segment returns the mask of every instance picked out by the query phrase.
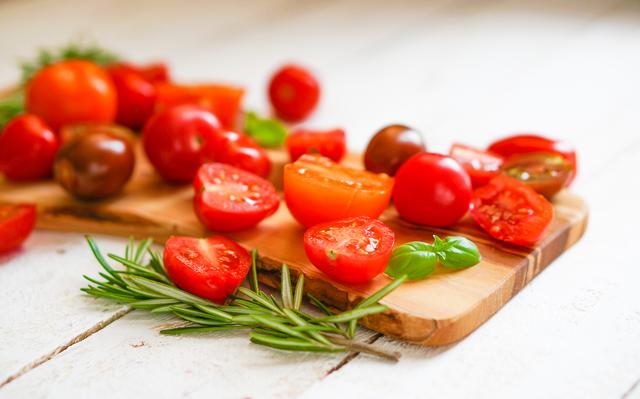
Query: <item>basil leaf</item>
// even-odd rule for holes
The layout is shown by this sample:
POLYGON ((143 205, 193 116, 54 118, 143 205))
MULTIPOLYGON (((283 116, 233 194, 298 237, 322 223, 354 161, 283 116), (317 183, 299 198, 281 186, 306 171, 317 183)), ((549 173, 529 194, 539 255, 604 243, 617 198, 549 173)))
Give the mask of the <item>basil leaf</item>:
POLYGON ((472 241, 464 237, 458 236, 449 236, 442 243, 440 250, 437 251, 437 255, 442 265, 449 268, 456 269, 461 269, 476 265, 480 262, 481 258, 478 248, 472 241))
POLYGON ((287 135, 287 128, 281 123, 275 119, 261 118, 256 112, 247 112, 245 123, 245 133, 254 138, 259 145, 263 147, 279 147, 283 145, 287 135))
POLYGON ((385 271, 386 274, 394 278, 397 278, 406 274, 409 280, 415 280, 423 278, 433 273, 436 267, 437 257, 432 245, 422 242, 411 242, 399 246, 395 248, 385 271))

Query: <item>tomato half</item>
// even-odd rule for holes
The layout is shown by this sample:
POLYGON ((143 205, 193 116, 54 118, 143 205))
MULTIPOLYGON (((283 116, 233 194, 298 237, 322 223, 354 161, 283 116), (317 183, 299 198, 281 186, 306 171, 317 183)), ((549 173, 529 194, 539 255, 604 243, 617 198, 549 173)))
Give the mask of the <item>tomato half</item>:
POLYGON ((295 161, 304 154, 319 154, 338 162, 344 157, 346 150, 346 141, 344 129, 336 129, 325 131, 317 131, 305 129, 298 129, 288 136, 286 140, 286 146, 290 155, 291 161, 295 161))
POLYGON ((381 221, 364 216, 359 216, 317 225, 307 230, 304 235, 304 247, 307 255, 312 264, 338 282, 357 284, 368 282, 384 271, 391 256, 395 240, 394 232, 381 221))
POLYGON ((413 156, 402 165, 395 176, 396 181, 393 193, 394 204, 400 216, 410 222, 423 225, 444 226, 455 223, 465 215, 469 208, 472 190, 470 178, 460 164, 451 157, 439 154, 423 152, 413 156))
POLYGON ((53 64, 42 69, 29 82, 26 89, 26 108, 28 112, 40 116, 55 131, 70 123, 97 122, 109 123, 113 121, 116 115, 117 107, 116 91, 112 81, 106 71, 91 62, 80 60, 71 60, 53 64))
POLYGON ((11 205, 13 204, 0 204, 0 254, 8 252, 18 248, 26 239, 30 235, 34 228, 36 220, 36 209, 35 205, 27 204, 11 205))
POLYGON ((376 174, 366 171, 354 169, 337 164, 324 157, 306 154, 299 158, 296 162, 285 165, 284 172, 284 188, 285 200, 289 210, 296 220, 306 227, 352 216, 368 216, 376 219, 386 208, 389 202, 393 185, 393 179, 384 174, 376 174))
POLYGON ((571 164, 561 155, 549 153, 527 153, 523 154, 516 154, 507 159, 502 171, 503 174, 519 180, 528 185, 536 191, 548 198, 552 197, 564 187, 573 174, 573 170, 571 164))
POLYGON ((465 145, 455 143, 451 148, 449 155, 454 159, 459 162, 468 173, 474 188, 480 187, 486 184, 499 173, 501 167, 504 161, 502 156, 470 147, 465 145))
POLYGON ((194 210, 199 219, 208 229, 225 232, 238 231, 252 227, 275 212, 279 205, 280 199, 272 183, 256 175, 234 167, 218 163, 207 163, 200 167, 194 181, 194 210))
POLYGON ((127 67, 119 65, 108 68, 109 74, 113 81, 117 93, 118 103, 116 121, 120 124, 133 129, 138 129, 142 128, 149 117, 153 114, 156 100, 156 90, 153 84, 145 79, 142 75, 127 67))
POLYGON ((213 147, 209 152, 215 154, 214 161, 231 165, 265 178, 269 176, 271 169, 271 162, 265 150, 261 147, 249 136, 245 134, 232 131, 225 131, 219 135, 215 142, 212 142, 213 147))
POLYGON ((306 69, 300 66, 290 64, 284 66, 273 75, 270 81, 268 91, 270 101, 277 115, 282 119, 293 122, 302 120, 309 116, 316 106, 320 97, 320 87, 316 78, 306 69))
POLYGON ((246 250, 233 241, 223 237, 217 236, 199 239, 190 237, 172 236, 166 241, 163 257, 165 269, 170 279, 180 288, 195 295, 205 298, 218 303, 223 303, 228 296, 235 292, 238 287, 244 280, 251 266, 251 257, 246 250))
POLYGON ((8 179, 16 181, 24 181, 35 180, 48 177, 51 173, 56 152, 59 145, 58 138, 42 119, 34 115, 24 114, 13 119, 6 125, 0 137, 0 171, 8 179))
POLYGON ((491 180, 489 184, 476 190, 473 195, 471 214, 476 222, 490 235, 499 240, 519 245, 530 246, 540 239, 553 218, 554 212, 552 204, 541 195, 525 184, 515 179, 505 176, 497 176, 491 180))

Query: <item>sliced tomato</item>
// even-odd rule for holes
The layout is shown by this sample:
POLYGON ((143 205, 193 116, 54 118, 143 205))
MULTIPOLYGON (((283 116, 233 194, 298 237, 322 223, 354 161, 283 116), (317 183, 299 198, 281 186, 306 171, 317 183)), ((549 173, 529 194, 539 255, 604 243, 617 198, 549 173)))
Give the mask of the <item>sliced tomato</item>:
POLYGON ((565 158, 558 154, 548 153, 526 153, 524 154, 516 154, 508 158, 502 170, 503 174, 519 180, 528 185, 536 191, 548 198, 552 197, 564 187, 573 174, 573 170, 571 165, 565 158))
POLYGON ((184 85, 180 85, 168 83, 161 83, 156 85, 157 94, 156 111, 183 104, 194 104, 208 109, 214 113, 224 127, 231 129, 235 127, 237 118, 241 110, 241 104, 244 93, 244 89, 233 86, 218 84, 184 85))
POLYGON ((180 288, 190 293, 222 304, 230 294, 234 293, 245 278, 251 266, 251 257, 246 250, 233 241, 223 237, 217 236, 199 239, 190 237, 172 236, 166 241, 163 257, 165 268, 170 279, 180 288))
POLYGON ((450 156, 463 166, 469 175, 474 188, 480 187, 488 183, 491 178, 495 177, 499 172, 504 160, 502 156, 486 151, 479 150, 465 145, 456 143, 451 147, 450 156))
POLYGON ((525 184, 510 177, 499 175, 491 180, 489 184, 475 190, 472 201, 471 214, 476 222, 488 233, 496 239, 517 245, 530 246, 539 240, 552 221, 554 213, 552 204, 541 195, 525 184))
POLYGON ((36 222, 36 209, 35 205, 29 204, 21 204, 17 205, 7 204, 0 204, 0 254, 11 251, 20 247, 33 230, 36 222))
POLYGON ((242 230, 252 227, 275 212, 279 205, 280 199, 272 183, 256 175, 228 165, 217 163, 209 163, 201 166, 194 180, 194 210, 201 222, 210 230, 228 232, 242 230))
POLYGON ((291 161, 295 161, 304 154, 319 154, 338 162, 342 159, 346 151, 346 141, 344 129, 336 129, 325 131, 319 131, 304 129, 298 129, 288 136, 286 140, 286 146, 290 155, 291 161))
POLYGON ((271 169, 271 162, 265 150, 256 143, 254 139, 245 134, 233 131, 225 131, 211 144, 215 147, 208 152, 215 154, 213 159, 217 162, 228 164, 265 178, 269 176, 271 169))
POLYGON ((393 231, 381 221, 365 216, 354 217, 317 225, 307 230, 304 235, 304 247, 307 255, 312 264, 338 282, 357 284, 368 282, 384 271, 390 258, 395 241, 395 236, 393 231))
POLYGON ((285 165, 284 174, 284 192, 287 205, 291 213, 297 221, 306 227, 351 216, 368 216, 376 219, 386 208, 389 202, 394 180, 385 174, 376 174, 366 171, 358 170, 337 164, 324 157, 306 154, 299 158, 296 162, 285 165))

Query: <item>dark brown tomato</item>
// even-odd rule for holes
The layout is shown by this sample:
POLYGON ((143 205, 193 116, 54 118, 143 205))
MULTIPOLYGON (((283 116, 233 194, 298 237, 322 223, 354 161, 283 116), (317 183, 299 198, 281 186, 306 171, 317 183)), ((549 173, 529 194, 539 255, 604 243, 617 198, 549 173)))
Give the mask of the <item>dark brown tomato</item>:
POLYGON ((537 192, 548 198, 552 197, 564 187, 566 186, 574 173, 572 165, 562 155, 550 153, 525 153, 514 155, 508 158, 502 169, 503 174, 516 179, 528 185, 537 192))
POLYGON ((378 131, 371 139, 367 147, 364 158, 365 168, 371 172, 380 173, 385 173, 391 176, 395 175, 400 166, 407 160, 417 153, 426 151, 426 146, 420 132, 404 125, 389 125, 378 131))

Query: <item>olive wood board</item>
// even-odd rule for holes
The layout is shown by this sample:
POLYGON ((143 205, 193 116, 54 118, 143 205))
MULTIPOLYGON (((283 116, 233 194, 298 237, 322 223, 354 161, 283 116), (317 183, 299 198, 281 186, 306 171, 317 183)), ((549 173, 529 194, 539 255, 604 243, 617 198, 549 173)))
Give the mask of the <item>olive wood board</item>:
MULTIPOLYGON (((555 218, 542 239, 531 249, 508 245, 492 239, 475 225, 469 216, 449 228, 435 228, 416 226, 401 220, 392 206, 380 218, 396 232, 397 244, 418 240, 431 242, 433 234, 466 236, 478 245, 482 258, 481 264, 461 271, 445 270, 439 266, 434 274, 424 280, 405 283, 381 302, 390 308, 386 312, 363 319, 361 324, 387 335, 423 345, 444 345, 460 340, 480 326, 556 258, 580 239, 586 229, 588 212, 586 205, 579 197, 565 190, 554 198, 555 218)), ((39 213, 37 227, 52 230, 153 238, 162 242, 172 235, 204 236, 214 234, 205 230, 194 214, 192 207, 192 190, 190 185, 178 186, 165 183, 156 174, 138 147, 137 165, 132 179, 119 196, 98 202, 84 202, 74 199, 53 181, 18 184, 0 180, 0 202, 31 202, 37 204, 39 213)), ((303 229, 292 217, 283 201, 275 214, 250 230, 226 235, 248 248, 257 248, 261 256, 259 272, 261 281, 272 286, 278 286, 280 265, 284 262, 291 267, 294 278, 300 273, 305 274, 306 290, 336 309, 348 309, 389 282, 389 278, 383 274, 367 284, 347 285, 333 281, 309 263, 303 249, 303 229)), ((287 157, 282 151, 269 151, 275 167, 271 177, 277 187, 281 185, 282 169, 287 157)), ((350 154, 344 163, 361 166, 360 156, 350 154)))

